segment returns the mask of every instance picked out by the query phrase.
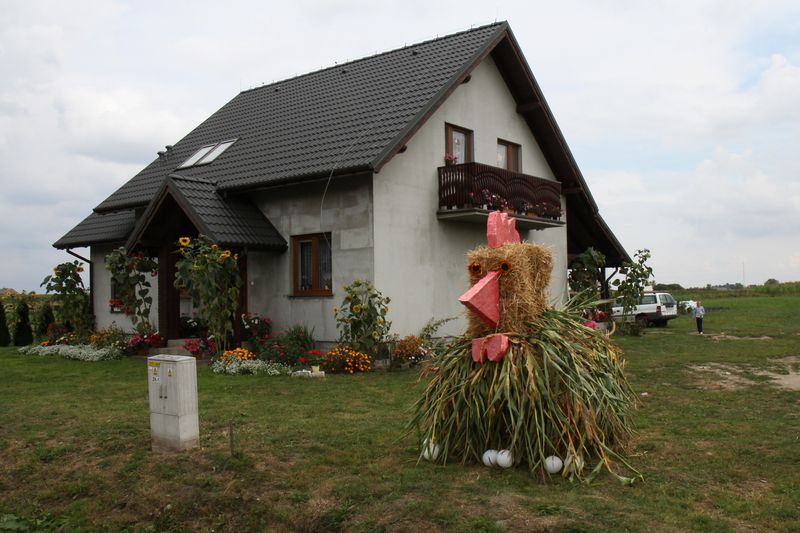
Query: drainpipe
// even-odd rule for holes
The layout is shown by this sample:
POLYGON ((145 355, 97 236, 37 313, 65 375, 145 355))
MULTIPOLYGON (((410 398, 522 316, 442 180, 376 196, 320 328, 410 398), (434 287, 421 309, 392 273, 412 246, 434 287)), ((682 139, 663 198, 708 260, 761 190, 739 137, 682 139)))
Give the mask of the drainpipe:
POLYGON ((95 320, 94 311, 94 265, 92 260, 83 257, 69 249, 65 249, 67 253, 88 264, 89 268, 89 284, 90 294, 89 311, 92 317, 94 327, 94 318, 95 320))

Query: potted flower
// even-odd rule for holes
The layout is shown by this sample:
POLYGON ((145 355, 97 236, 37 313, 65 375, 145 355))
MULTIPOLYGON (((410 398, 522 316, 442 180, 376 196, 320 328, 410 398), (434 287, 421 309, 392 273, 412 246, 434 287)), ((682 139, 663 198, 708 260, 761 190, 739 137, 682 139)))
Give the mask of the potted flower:
POLYGON ((318 373, 320 370, 320 366, 325 360, 323 353, 315 349, 310 349, 305 356, 306 357, 301 357, 301 362, 310 366, 313 373, 318 373))
POLYGON ((449 166, 457 164, 458 160, 458 158, 455 154, 451 153, 446 153, 444 158, 446 167, 447 166, 449 166))

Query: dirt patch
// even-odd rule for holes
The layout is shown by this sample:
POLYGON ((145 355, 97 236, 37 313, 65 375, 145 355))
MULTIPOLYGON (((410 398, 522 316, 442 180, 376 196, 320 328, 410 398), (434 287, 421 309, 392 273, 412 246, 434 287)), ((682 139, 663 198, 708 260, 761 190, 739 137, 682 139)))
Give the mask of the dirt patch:
POLYGON ((756 384, 756 381, 746 375, 752 374, 769 378, 774 386, 787 390, 800 391, 800 356, 789 356, 784 358, 767 360, 769 369, 756 369, 744 365, 740 366, 717 363, 708 363, 701 365, 688 365, 689 369, 696 374, 697 380, 703 388, 715 390, 738 390, 756 384))
POLYGON ((721 390, 738 390, 755 384, 754 381, 740 374, 741 370, 732 365, 716 363, 708 363, 704 365, 689 365, 689 369, 696 373, 701 386, 706 389, 721 390))
POLYGON ((709 338, 715 341, 730 340, 772 340, 772 338, 768 336, 754 337, 741 337, 733 335, 729 335, 724 332, 716 335, 710 335, 709 338))

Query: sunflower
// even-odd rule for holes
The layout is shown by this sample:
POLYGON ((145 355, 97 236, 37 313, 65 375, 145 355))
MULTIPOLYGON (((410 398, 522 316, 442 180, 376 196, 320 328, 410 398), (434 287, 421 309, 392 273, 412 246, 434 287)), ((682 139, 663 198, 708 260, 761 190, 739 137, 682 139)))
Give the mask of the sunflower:
POLYGON ((357 304, 353 306, 352 310, 354 314, 359 314, 361 311, 361 306, 357 304))
POLYGON ((373 330, 372 333, 372 337, 377 340, 379 336, 379 333, 377 331, 373 330))
POLYGON ((188 237, 183 237, 179 238, 179 244, 184 247, 189 245, 191 243, 191 239, 188 237))
POLYGON ((218 245, 216 244, 212 244, 211 247, 211 249, 215 251, 218 250, 218 245))

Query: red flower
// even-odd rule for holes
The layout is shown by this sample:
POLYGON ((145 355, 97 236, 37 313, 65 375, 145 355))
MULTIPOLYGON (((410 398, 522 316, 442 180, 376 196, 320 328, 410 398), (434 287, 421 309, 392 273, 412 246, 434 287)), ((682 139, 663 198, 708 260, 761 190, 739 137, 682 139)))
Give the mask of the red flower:
POLYGON ((304 357, 300 357, 299 361, 301 364, 305 364, 306 360, 306 358, 304 357))

